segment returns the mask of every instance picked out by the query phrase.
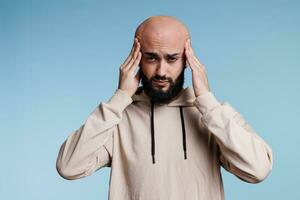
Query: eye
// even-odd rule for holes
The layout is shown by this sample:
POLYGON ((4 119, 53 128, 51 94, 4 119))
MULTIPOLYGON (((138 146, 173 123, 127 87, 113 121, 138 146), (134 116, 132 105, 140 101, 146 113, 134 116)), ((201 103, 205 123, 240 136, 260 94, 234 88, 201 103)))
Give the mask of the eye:
POLYGON ((156 58, 154 57, 147 57, 147 61, 152 62, 156 60, 156 58))
POLYGON ((175 57, 171 57, 167 59, 171 62, 174 62, 178 59, 175 57))

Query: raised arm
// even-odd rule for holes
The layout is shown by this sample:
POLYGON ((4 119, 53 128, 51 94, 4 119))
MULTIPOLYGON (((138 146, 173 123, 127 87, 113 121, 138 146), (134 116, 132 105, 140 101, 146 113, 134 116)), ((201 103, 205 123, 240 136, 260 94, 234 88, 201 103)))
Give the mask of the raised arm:
POLYGON ((72 132, 63 143, 60 148, 57 159, 56 166, 58 173, 64 178, 70 180, 81 178, 90 175, 98 169, 106 166, 110 166, 112 157, 113 139, 114 132, 117 132, 116 126, 121 120, 123 111, 132 101, 131 97, 121 90, 119 88, 107 103, 101 102, 88 117, 83 125, 79 127, 76 131, 72 132))
POLYGON ((245 120, 242 115, 235 110, 228 102, 219 103, 211 92, 208 92, 197 97, 194 103, 202 114, 203 115, 201 119, 210 132, 215 136, 220 152, 220 160, 223 167, 227 170, 246 182, 253 183, 257 183, 263 181, 271 171, 273 163, 273 157, 271 148, 253 129, 245 120))
POLYGON ((113 146, 113 136, 118 131, 117 124, 122 120, 122 113, 127 106, 132 103, 132 95, 134 94, 138 87, 140 79, 140 71, 135 74, 135 70, 139 63, 141 58, 140 45, 137 39, 135 39, 130 54, 120 67, 119 82, 118 88, 114 94, 107 103, 104 102, 100 103, 88 117, 84 124, 75 131, 71 133, 61 146, 58 155, 56 163, 56 168, 59 174, 65 179, 72 180, 88 176, 101 167, 111 166, 113 146))
POLYGON ((202 114, 202 121, 210 132, 215 136, 218 147, 220 151, 220 160, 223 167, 227 170, 246 182, 257 183, 265 179, 270 172, 273 164, 272 151, 269 145, 260 137, 256 133, 240 114, 227 102, 221 104, 216 99, 210 90, 205 67, 195 55, 191 45, 191 41, 189 38, 185 44, 186 64, 192 69, 192 78, 194 91, 196 98, 194 104, 202 114))

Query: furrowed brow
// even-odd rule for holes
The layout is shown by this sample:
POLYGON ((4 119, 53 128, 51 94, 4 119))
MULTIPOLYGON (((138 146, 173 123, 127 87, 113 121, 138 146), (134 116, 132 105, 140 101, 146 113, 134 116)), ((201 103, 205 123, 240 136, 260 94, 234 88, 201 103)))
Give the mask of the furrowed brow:
MULTIPOLYGON (((144 52, 145 55, 153 57, 159 57, 159 55, 157 53, 153 52, 144 52)), ((166 54, 165 56, 169 58, 171 57, 175 57, 181 54, 179 53, 173 53, 171 54, 166 54)))
POLYGON ((180 54, 181 53, 174 53, 172 54, 168 54, 165 56, 170 57, 174 57, 180 54))
POLYGON ((158 54, 153 52, 145 52, 144 54, 148 56, 154 57, 158 57, 158 54))

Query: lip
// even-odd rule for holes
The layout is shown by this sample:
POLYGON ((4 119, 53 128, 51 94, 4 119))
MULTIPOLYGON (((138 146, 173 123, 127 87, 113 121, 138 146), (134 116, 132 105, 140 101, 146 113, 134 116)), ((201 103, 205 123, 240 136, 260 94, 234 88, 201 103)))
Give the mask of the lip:
POLYGON ((153 82, 158 85, 164 85, 168 83, 168 81, 158 81, 154 80, 153 82))

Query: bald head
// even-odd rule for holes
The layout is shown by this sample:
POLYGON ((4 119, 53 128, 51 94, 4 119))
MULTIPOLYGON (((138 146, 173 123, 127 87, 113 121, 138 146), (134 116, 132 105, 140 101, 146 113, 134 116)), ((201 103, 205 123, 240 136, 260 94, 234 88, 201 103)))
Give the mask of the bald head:
MULTIPOLYGON (((138 39, 142 39, 142 37, 153 36, 161 37, 172 33, 176 35, 173 36, 180 36, 185 39, 189 37, 189 33, 185 25, 181 22, 175 18, 170 16, 153 16, 148 18, 141 23, 136 30, 135 35, 138 39)), ((173 35, 168 35, 171 36, 173 35)))
POLYGON ((189 34, 188 30, 184 24, 175 18, 170 16, 152 16, 141 23, 137 28, 135 32, 135 37, 137 37, 141 45, 141 49, 143 50, 143 47, 149 47, 154 46, 152 47, 170 48, 174 48, 174 50, 180 48, 184 48, 184 44, 187 38, 189 38, 189 34))

